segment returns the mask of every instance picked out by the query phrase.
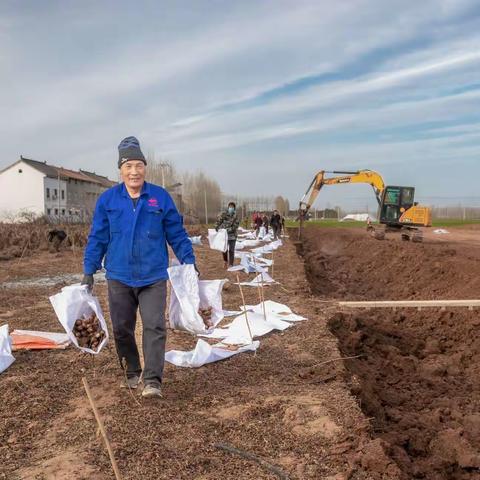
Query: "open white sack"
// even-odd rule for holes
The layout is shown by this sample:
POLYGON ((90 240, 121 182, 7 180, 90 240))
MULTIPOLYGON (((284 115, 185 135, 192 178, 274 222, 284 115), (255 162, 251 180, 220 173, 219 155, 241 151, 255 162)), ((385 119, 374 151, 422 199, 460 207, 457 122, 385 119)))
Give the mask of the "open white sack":
POLYGON ((241 233, 237 236, 240 238, 244 238, 250 240, 254 240, 256 239, 256 235, 255 232, 250 232, 246 233, 241 233))
POLYGON ((233 351, 221 347, 221 344, 211 345, 203 340, 199 339, 193 351, 183 351, 173 350, 166 352, 165 357, 166 361, 177 366, 195 368, 200 367, 206 364, 218 361, 223 360, 237 354, 248 351, 255 351, 261 342, 255 341, 247 345, 242 346, 233 351))
MULTIPOLYGON (((253 338, 258 337, 266 334, 275 329, 283 331, 293 325, 293 323, 306 320, 306 318, 299 315, 294 314, 288 306, 269 300, 264 302, 265 308, 266 320, 265 321, 264 308, 262 303, 246 306, 248 321, 253 338)), ((222 328, 217 328, 208 334, 203 336, 214 339, 221 339, 224 344, 245 344, 249 342, 250 338, 250 334, 247 326, 245 313, 237 317, 229 324, 222 328)))
POLYGON ((278 283, 267 273, 259 273, 254 279, 249 282, 241 282, 240 284, 243 286, 257 287, 260 285, 266 286, 274 283, 278 283))
POLYGON ((189 237, 189 238, 192 243, 192 245, 202 245, 201 236, 201 235, 199 236, 195 236, 189 237))
MULTIPOLYGON (((264 305, 261 302, 257 305, 246 305, 247 313, 250 311, 257 313, 263 314, 265 305, 265 311, 268 319, 275 318, 290 322, 295 322, 307 320, 305 317, 293 313, 291 309, 286 305, 276 302, 268 300, 264 302, 264 305)), ((243 306, 241 308, 243 311, 243 306)))
POLYGON ((88 290, 87 285, 76 284, 62 288, 61 292, 49 298, 59 321, 65 330, 71 342, 82 351, 93 354, 98 354, 106 344, 109 338, 107 325, 97 298, 92 295, 88 290), (73 330, 76 320, 89 317, 94 312, 99 320, 102 329, 105 333, 105 337, 100 344, 97 351, 84 347, 79 346, 78 341, 73 332, 73 330))
POLYGON ((198 276, 193 265, 189 264, 183 265, 173 265, 167 269, 172 287, 169 309, 169 321, 172 328, 198 334, 207 332, 208 330, 202 318, 198 312, 200 308, 212 307, 212 315, 211 320, 214 328, 224 317, 222 302, 222 288, 227 279, 217 280, 198 280, 198 276))
POLYGON ((15 360, 12 354, 12 345, 11 340, 9 336, 8 329, 8 324, 0 326, 0 373, 6 370, 15 360))
POLYGON ((251 311, 247 313, 247 320, 244 313, 235 318, 230 324, 223 328, 216 328, 209 334, 203 336, 208 338, 221 339, 223 343, 237 345, 249 344, 251 342, 250 331, 253 338, 262 336, 274 330, 278 330, 282 331, 293 325, 276 317, 269 317, 265 320, 263 313, 253 312, 251 311), (248 327, 247 325, 248 318, 248 327))
POLYGON ((218 232, 214 229, 208 229, 208 236, 209 244, 211 249, 216 250, 223 252, 226 252, 228 247, 228 235, 226 229, 219 229, 218 232))

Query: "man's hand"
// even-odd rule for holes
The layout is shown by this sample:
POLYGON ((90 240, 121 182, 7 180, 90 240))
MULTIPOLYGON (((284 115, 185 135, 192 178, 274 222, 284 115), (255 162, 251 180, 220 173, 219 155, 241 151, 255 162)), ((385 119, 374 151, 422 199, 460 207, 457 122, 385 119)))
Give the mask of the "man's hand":
POLYGON ((196 264, 194 264, 194 267, 198 277, 200 277, 200 273, 199 269, 198 269, 196 264))
POLYGON ((84 274, 84 276, 81 282, 81 285, 87 285, 88 291, 91 292, 93 288, 94 283, 94 279, 93 274, 84 274))

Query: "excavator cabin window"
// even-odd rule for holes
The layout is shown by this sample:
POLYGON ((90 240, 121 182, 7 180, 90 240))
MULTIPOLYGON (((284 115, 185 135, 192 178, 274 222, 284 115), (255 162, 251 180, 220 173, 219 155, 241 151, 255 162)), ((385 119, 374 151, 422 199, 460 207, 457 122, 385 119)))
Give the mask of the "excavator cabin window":
POLYGON ((400 217, 404 211, 409 209, 414 203, 414 187, 407 187, 387 186, 383 194, 380 209, 380 222, 383 223, 394 225, 398 223, 400 217))

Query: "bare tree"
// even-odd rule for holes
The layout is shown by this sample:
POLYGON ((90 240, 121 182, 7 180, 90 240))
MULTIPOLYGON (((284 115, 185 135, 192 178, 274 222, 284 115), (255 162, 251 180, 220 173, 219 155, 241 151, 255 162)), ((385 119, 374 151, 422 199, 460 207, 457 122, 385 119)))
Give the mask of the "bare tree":
POLYGON ((222 197, 220 187, 217 181, 208 177, 201 171, 194 173, 184 173, 182 177, 184 201, 186 208, 186 212, 197 217, 202 222, 210 222, 216 219, 221 209, 221 201, 222 197))
POLYGON ((285 199, 281 196, 277 196, 274 201, 275 207, 275 208, 281 215, 285 215, 285 199))
POLYGON ((177 182, 179 177, 174 165, 170 161, 160 158, 156 159, 155 153, 151 150, 146 157, 147 161, 146 178, 148 182, 163 186, 165 188, 171 186, 177 182))

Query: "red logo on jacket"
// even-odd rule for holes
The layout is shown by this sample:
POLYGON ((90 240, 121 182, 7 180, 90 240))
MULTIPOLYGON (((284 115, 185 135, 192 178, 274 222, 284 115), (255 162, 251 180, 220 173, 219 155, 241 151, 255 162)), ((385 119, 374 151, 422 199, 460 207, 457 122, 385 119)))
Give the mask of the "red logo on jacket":
POLYGON ((158 202, 156 198, 149 198, 148 201, 148 205, 151 207, 158 207, 158 202))

